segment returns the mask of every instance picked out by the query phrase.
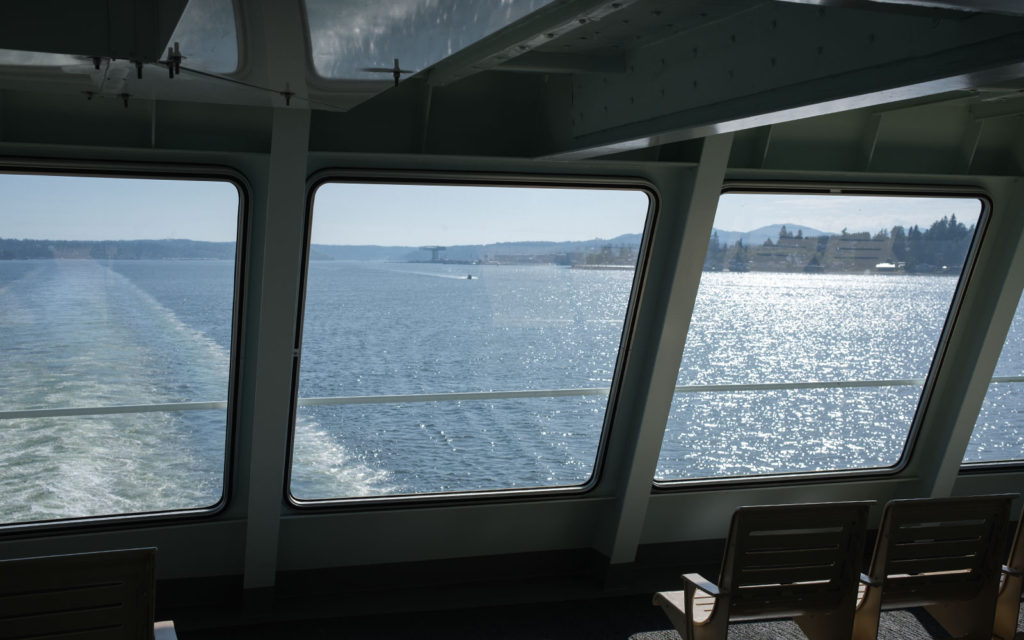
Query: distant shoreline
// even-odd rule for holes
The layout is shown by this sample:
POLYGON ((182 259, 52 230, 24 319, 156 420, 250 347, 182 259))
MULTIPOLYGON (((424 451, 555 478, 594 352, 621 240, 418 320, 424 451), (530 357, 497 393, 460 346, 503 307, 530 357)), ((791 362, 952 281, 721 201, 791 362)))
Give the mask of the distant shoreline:
POLYGON ((577 264, 571 266, 572 269, 593 270, 627 270, 631 271, 635 269, 635 265, 620 265, 610 264, 606 265, 596 264, 577 264))
MULTIPOLYGON (((775 239, 768 237, 759 244, 745 244, 741 238, 732 244, 722 242, 718 230, 713 231, 704 257, 703 272, 721 272, 888 274, 959 274, 974 231, 952 218, 942 218, 926 229, 895 227, 890 231, 846 233, 810 236, 801 228, 795 233, 779 224, 775 239)), ((307 253, 309 261, 382 261, 417 264, 476 265, 550 265, 600 271, 632 271, 638 262, 642 238, 639 234, 626 234, 615 238, 557 242, 503 242, 475 245, 441 246, 329 245, 311 243, 307 253)), ((0 238, 0 260, 39 259, 143 260, 235 260, 236 242, 215 242, 179 239, 141 240, 25 240, 0 238)))

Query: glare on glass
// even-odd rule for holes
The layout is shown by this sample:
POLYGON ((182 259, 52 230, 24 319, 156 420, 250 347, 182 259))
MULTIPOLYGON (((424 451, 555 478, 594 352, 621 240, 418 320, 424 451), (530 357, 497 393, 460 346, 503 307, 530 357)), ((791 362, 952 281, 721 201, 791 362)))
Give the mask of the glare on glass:
POLYGON ((0 366, 0 524, 212 507, 223 496, 229 371, 239 195, 235 185, 224 181, 169 180, 46 175, 0 174, 0 366))
POLYGON ((583 485, 593 474, 650 201, 646 192, 626 189, 456 186, 338 183, 321 185, 314 196, 304 310, 298 407, 294 431, 290 487, 295 499, 308 500, 583 485))
POLYGON ((401 69, 413 72, 420 71, 545 5, 552 0, 402 0, 383 2, 376 0, 305 0, 313 66, 318 75, 332 79, 391 80, 390 70, 394 68, 396 59, 401 69))
POLYGON ((656 481, 752 476, 891 467, 900 461, 983 207, 974 198, 728 193, 720 197, 656 472, 656 481))

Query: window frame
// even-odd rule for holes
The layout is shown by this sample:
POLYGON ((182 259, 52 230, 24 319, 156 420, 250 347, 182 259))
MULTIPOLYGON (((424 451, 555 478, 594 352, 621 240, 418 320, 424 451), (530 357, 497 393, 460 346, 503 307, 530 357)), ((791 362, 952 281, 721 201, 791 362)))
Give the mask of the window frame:
POLYGON ((725 180, 719 195, 740 194, 865 196, 943 198, 973 198, 979 201, 981 208, 962 271, 958 279, 915 410, 901 455, 893 466, 881 468, 848 469, 709 478, 658 480, 652 477, 652 494, 664 494, 721 488, 831 483, 872 478, 891 478, 900 475, 910 464, 917 450, 917 442, 930 405, 936 381, 941 374, 951 335, 958 321, 965 294, 973 277, 978 257, 992 214, 992 198, 982 187, 967 185, 907 184, 788 181, 725 180))
POLYGON ((48 534, 69 534, 109 527, 142 527, 165 523, 177 523, 210 520, 225 511, 231 504, 235 482, 239 407, 241 393, 243 332, 246 300, 246 279, 249 269, 248 241, 250 236, 252 189, 246 177, 234 168, 214 165, 145 164, 140 162, 50 160, 0 158, 0 173, 45 176, 225 182, 234 186, 238 194, 232 304, 231 331, 226 394, 224 454, 221 497, 214 505, 203 507, 100 515, 22 522, 0 523, 0 537, 44 531, 48 534))
POLYGON ((333 510, 505 502, 543 498, 577 497, 592 492, 600 483, 623 385, 623 380, 636 330, 639 305, 646 282, 652 241, 660 211, 660 197, 656 186, 646 179, 626 176, 548 175, 452 171, 323 169, 313 174, 307 182, 302 257, 296 323, 286 458, 286 470, 283 490, 285 502, 292 510, 305 512, 333 510), (593 466, 588 480, 580 485, 496 489, 311 499, 299 499, 292 494, 292 470, 298 407, 303 334, 315 194, 320 187, 329 183, 347 183, 393 185, 504 187, 582 189, 618 189, 640 191, 647 195, 649 201, 630 292, 623 320, 613 373, 593 466))
MULTIPOLYGON (((958 473, 963 475, 984 474, 996 472, 1018 472, 1024 469, 1024 457, 1016 460, 1000 460, 965 462, 961 460, 958 473)), ((974 430, 977 426, 984 405, 993 382, 990 380, 977 415, 972 426, 971 437, 973 437, 974 430)), ((1016 319, 1016 313, 1020 312, 1024 303, 1024 293, 1021 294, 1014 319, 1011 319, 1011 325, 1016 319)), ((996 367, 1006 345, 1006 339, 996 359, 996 367)))
MULTIPOLYGON (((320 75, 317 71, 314 60, 313 41, 308 8, 305 0, 301 0, 301 17, 303 30, 306 76, 307 85, 315 90, 328 91, 340 91, 361 94, 371 97, 393 86, 395 81, 389 76, 383 76, 378 79, 356 79, 334 78, 320 75)), ((310 195, 307 191, 307 200, 310 195)))
POLYGON ((236 53, 236 64, 235 69, 229 72, 220 73, 214 74, 218 76, 232 78, 242 77, 248 75, 250 71, 250 60, 247 54, 248 50, 248 34, 245 27, 247 23, 246 16, 246 10, 243 3, 238 0, 231 0, 235 29, 236 53))

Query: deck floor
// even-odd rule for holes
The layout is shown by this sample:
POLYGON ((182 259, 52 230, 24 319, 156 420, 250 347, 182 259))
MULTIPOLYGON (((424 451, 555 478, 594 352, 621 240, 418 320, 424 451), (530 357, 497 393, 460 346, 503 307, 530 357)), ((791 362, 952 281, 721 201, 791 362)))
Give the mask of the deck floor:
MULTIPOLYGON (((528 605, 486 607, 448 611, 348 617, 339 619, 305 620, 202 630, 178 629, 179 640, 216 640, 276 638, 317 639, 385 639, 432 638, 452 640, 584 640, 680 640, 660 608, 651 605, 649 597, 629 596, 582 601, 528 605)), ((924 640, 948 638, 922 609, 883 612, 879 635, 880 640, 924 640)), ((801 640, 806 638, 795 624, 788 620, 731 624, 728 636, 729 640, 801 640)), ((1018 621, 1018 630, 1024 629, 1024 614, 1018 621)), ((1024 640, 1024 633, 1017 632, 1017 640, 1024 640)))

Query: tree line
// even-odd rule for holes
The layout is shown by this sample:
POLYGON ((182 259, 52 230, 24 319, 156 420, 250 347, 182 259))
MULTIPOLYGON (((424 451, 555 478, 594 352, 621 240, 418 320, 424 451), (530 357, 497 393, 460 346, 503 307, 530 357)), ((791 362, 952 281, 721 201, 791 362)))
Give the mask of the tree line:
POLYGON ((898 225, 875 232, 848 232, 845 228, 838 234, 826 234, 818 236, 804 236, 802 229, 794 233, 781 226, 776 240, 768 239, 760 246, 750 246, 740 239, 730 245, 721 241, 716 231, 711 236, 705 258, 704 270, 727 270, 734 271, 761 270, 773 271, 844 272, 864 271, 879 264, 891 264, 894 269, 913 273, 960 272, 968 253, 975 231, 974 225, 964 225, 953 214, 937 220, 927 227, 898 225))

